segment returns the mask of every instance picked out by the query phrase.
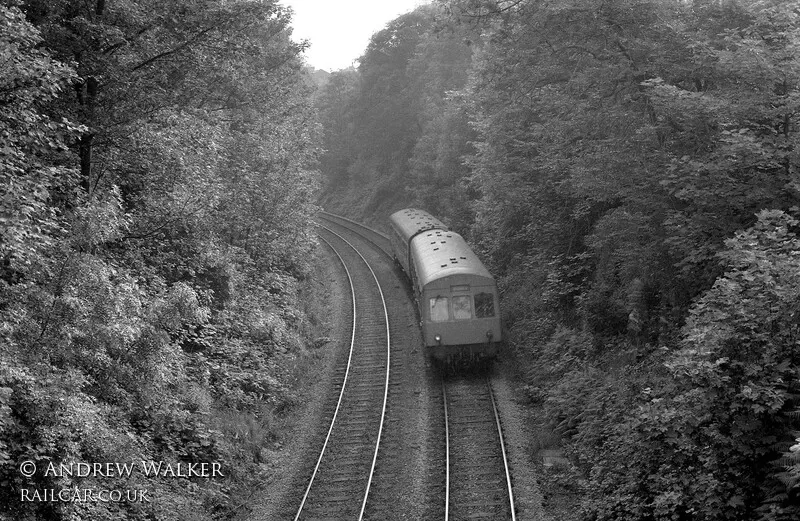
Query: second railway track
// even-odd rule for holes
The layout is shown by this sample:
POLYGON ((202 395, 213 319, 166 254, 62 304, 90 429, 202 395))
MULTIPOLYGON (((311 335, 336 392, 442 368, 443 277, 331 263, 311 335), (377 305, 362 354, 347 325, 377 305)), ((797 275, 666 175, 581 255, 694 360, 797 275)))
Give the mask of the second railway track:
POLYGON ((342 259, 349 276, 353 294, 354 320, 350 351, 346 368, 342 370, 343 374, 339 397, 324 444, 294 520, 339 519, 362 519, 365 511, 383 429, 391 363, 389 323, 383 293, 377 278, 364 257, 346 239, 322 226, 320 233, 342 259))
POLYGON ((333 214, 326 212, 319 212, 318 217, 329 223, 331 223, 358 235, 385 253, 391 259, 391 246, 389 237, 383 233, 375 229, 339 215, 333 214))
POLYGON ((350 240, 371 263, 387 297, 392 339, 392 366, 385 428, 365 519, 385 521, 420 519, 443 519, 442 499, 444 494, 443 426, 440 421, 440 398, 437 374, 428 365, 429 361, 421 350, 422 342, 419 320, 411 292, 404 275, 393 261, 388 248, 388 241, 381 233, 349 220, 325 215, 322 222, 350 240))

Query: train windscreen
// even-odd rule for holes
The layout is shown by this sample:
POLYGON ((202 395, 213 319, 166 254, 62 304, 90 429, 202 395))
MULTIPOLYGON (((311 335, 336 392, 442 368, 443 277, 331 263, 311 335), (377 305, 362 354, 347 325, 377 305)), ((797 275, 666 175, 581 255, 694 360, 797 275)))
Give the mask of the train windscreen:
POLYGON ((430 313, 431 321, 436 322, 444 322, 449 319, 448 306, 448 297, 438 296, 430 299, 430 313))
POLYGON ((472 318, 471 301, 471 297, 468 295, 461 296, 452 296, 453 304, 453 311, 454 319, 459 320, 464 320, 472 318))
POLYGON ((476 318, 485 318, 494 317, 495 313, 494 308, 494 295, 490 293, 479 293, 475 295, 475 300, 476 318))

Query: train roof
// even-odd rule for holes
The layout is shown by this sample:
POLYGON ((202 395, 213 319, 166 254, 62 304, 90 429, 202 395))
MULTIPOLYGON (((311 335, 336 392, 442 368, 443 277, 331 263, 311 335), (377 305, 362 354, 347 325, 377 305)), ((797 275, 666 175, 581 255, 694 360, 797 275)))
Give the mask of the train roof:
POLYGON ((442 230, 429 230, 418 235, 412 241, 411 248, 417 275, 418 283, 423 287, 436 280, 453 275, 469 275, 494 280, 492 276, 461 236, 454 232, 442 230))
POLYGON ((406 242, 412 239, 414 236, 423 231, 433 229, 448 230, 446 225, 426 211, 412 208, 408 208, 393 213, 389 218, 394 228, 399 232, 406 242))

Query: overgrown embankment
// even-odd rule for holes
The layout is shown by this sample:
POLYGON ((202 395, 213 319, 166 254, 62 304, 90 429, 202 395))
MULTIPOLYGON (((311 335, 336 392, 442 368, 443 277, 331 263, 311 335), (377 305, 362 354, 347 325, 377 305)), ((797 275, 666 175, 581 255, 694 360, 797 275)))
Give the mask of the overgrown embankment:
POLYGON ((539 2, 524 0, 449 0, 398 18, 374 36, 357 69, 334 74, 318 101, 326 135, 322 164, 328 196, 356 217, 382 219, 394 209, 415 204, 430 210, 467 236, 498 279, 503 293, 503 312, 525 392, 523 397, 542 413, 543 429, 559 436, 546 442, 564 446, 587 485, 573 516, 588 519, 791 519, 800 513, 799 360, 795 297, 800 289, 795 274, 798 243, 798 128, 800 16, 793 2, 744 0, 716 1, 636 0, 539 2))
POLYGON ((19 2, 12 0, 0 4, 0 60, 4 69, 0 91, 0 343, 0 519, 195 519, 230 518, 247 512, 249 495, 259 484, 281 412, 292 405, 293 358, 302 352, 309 320, 298 294, 314 248, 311 217, 315 209, 317 130, 299 55, 302 48, 289 38, 287 12, 275 2, 238 1, 230 2, 19 2), (224 476, 194 477, 46 473, 48 463, 69 465, 142 461, 170 464, 219 464, 224 476), (78 490, 145 490, 149 501, 24 501, 23 491, 78 490), (33 461, 40 469, 27 478, 19 469, 23 461, 33 461))

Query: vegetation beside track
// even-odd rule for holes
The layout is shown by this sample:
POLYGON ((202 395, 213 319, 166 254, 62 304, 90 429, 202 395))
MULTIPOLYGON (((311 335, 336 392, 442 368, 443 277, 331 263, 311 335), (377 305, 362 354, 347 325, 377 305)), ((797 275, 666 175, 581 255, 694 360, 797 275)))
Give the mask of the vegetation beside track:
POLYGON ((0 282, 0 519, 185 520, 246 518, 252 497, 268 473, 270 453, 280 433, 280 416, 293 406, 292 371, 309 340, 310 319, 299 296, 315 245, 313 227, 317 129, 300 58, 302 47, 289 39, 289 13, 274 1, 172 1, 81 2, 5 0, 0 9, 0 282), (209 478, 122 476, 56 476, 43 473, 47 464, 129 463, 143 461, 220 464, 223 475, 209 478), (24 490, 145 490, 149 501, 95 502, 22 501, 24 490), (40 470, 29 478, 18 471, 25 460, 35 461, 40 470))
POLYGON ((545 426, 531 436, 563 448, 586 483, 573 516, 587 519, 791 519, 800 515, 800 368, 796 317, 800 283, 796 253, 800 248, 797 178, 800 18, 796 3, 776 0, 606 0, 543 2, 527 0, 444 0, 397 18, 374 36, 357 68, 334 74, 318 98, 327 151, 322 158, 327 203, 359 219, 380 223, 395 209, 420 205, 469 238, 503 288, 503 310, 523 395, 545 426))

